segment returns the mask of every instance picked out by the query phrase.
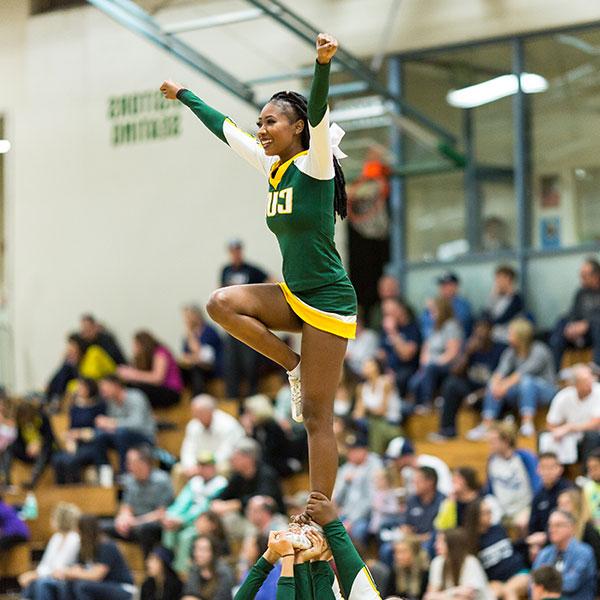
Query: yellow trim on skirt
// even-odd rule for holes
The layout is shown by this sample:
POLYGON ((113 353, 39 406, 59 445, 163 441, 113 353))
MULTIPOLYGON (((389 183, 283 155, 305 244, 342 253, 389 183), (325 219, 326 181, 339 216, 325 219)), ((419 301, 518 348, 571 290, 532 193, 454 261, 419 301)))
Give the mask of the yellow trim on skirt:
POLYGON ((295 296, 284 282, 278 283, 282 291, 287 302, 294 312, 303 321, 320 330, 328 332, 343 338, 352 339, 356 338, 356 316, 345 316, 319 310, 310 306, 295 296))

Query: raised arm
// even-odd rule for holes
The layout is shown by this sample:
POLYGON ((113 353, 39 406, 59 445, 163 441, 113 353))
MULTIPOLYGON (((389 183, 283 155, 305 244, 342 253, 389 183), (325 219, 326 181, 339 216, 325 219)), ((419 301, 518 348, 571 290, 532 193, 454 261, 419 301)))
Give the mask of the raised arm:
POLYGON ((252 600, 260 589, 269 574, 273 568, 274 563, 280 558, 277 555, 268 550, 265 553, 250 570, 244 582, 235 595, 234 600, 252 600))
POLYGON ((327 34, 319 34, 316 44, 317 52, 317 57, 313 79, 307 107, 310 136, 309 152, 301 169, 308 175, 316 179, 325 180, 333 179, 334 175, 333 157, 331 145, 329 123, 329 115, 327 103, 329 88, 329 80, 331 61, 338 47, 338 40, 327 34))
POLYGON ((262 147, 256 138, 237 127, 232 120, 207 104, 192 92, 180 85, 171 81, 164 81, 160 88, 162 93, 167 99, 178 100, 190 108, 193 112, 212 133, 228 145, 236 153, 264 175, 268 175, 270 167, 275 159, 266 156, 262 147))
POLYGON ((310 563, 310 571, 313 587, 313 594, 315 599, 322 600, 335 600, 336 597, 333 588, 335 581, 335 575, 328 562, 326 561, 315 561, 310 563))
POLYGON ((308 514, 317 524, 321 525, 334 557, 342 590, 347 600, 381 600, 381 596, 375 585, 368 569, 353 544, 341 521, 337 517, 337 513, 332 503, 323 495, 318 492, 313 492, 310 496, 307 507, 308 514))

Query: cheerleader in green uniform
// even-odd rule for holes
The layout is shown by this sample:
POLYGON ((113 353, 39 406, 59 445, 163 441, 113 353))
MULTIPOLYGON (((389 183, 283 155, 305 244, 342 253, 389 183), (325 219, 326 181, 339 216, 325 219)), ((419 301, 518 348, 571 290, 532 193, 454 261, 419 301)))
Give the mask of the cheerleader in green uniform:
POLYGON ((366 565, 356 550, 337 514, 335 507, 325 496, 319 493, 313 493, 309 499, 308 512, 315 522, 323 527, 323 533, 307 532, 312 547, 307 550, 295 550, 284 531, 270 533, 268 549, 252 568, 244 582, 236 594, 234 600, 252 600, 264 582, 277 561, 281 559, 282 567, 278 583, 277 600, 381 600, 381 596, 366 565), (339 583, 330 565, 331 557, 335 560, 339 583))
POLYGON ((308 435, 311 489, 331 497, 338 465, 338 457, 332 426, 334 397, 339 381, 348 338, 354 338, 356 326, 356 296, 334 244, 334 227, 336 216, 346 217, 346 197, 344 179, 337 159, 344 156, 337 146, 344 132, 335 124, 330 126, 327 105, 330 64, 339 44, 330 35, 320 34, 316 41, 317 58, 309 100, 292 91, 275 93, 259 114, 257 138, 242 131, 227 117, 207 105, 190 91, 170 81, 163 82, 161 90, 167 99, 177 99, 189 107, 208 129, 265 176, 269 182, 266 209, 267 225, 277 237, 283 259, 283 283, 232 286, 214 291, 206 307, 211 317, 232 335, 282 366, 288 373, 292 397, 292 416, 299 422, 304 420, 308 435), (273 331, 302 332, 301 357, 276 336, 273 331))

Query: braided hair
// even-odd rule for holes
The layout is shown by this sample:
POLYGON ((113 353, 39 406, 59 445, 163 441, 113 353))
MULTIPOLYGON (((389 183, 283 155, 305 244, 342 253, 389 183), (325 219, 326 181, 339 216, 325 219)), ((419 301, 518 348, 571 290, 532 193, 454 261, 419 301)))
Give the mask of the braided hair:
MULTIPOLYGON (((304 149, 309 149, 310 135, 308 124, 308 106, 307 99, 301 94, 291 91, 282 91, 276 93, 270 98, 269 102, 281 105, 287 105, 286 108, 291 109, 295 120, 302 120, 304 123, 304 128, 301 134, 301 144, 304 149)), ((347 215, 347 198, 345 177, 338 159, 334 155, 333 159, 334 169, 334 216, 337 215, 343 220, 347 215)))

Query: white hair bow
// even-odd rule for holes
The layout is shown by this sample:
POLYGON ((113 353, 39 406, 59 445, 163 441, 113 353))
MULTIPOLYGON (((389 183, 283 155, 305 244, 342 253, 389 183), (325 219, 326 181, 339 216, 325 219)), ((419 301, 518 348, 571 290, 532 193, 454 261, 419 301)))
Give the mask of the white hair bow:
POLYGON ((347 157, 347 156, 339 147, 340 142, 345 134, 345 132, 336 122, 330 124, 330 141, 332 148, 333 154, 339 161, 347 157))

